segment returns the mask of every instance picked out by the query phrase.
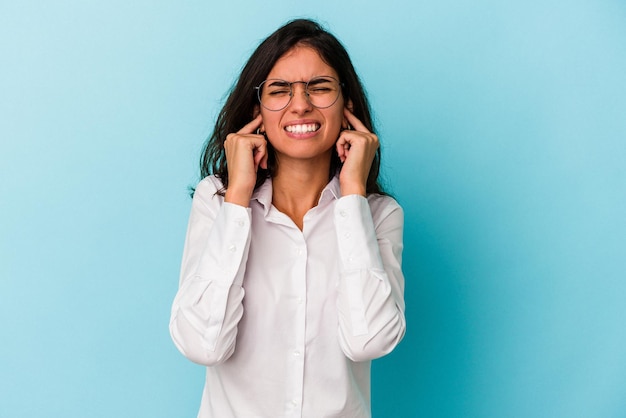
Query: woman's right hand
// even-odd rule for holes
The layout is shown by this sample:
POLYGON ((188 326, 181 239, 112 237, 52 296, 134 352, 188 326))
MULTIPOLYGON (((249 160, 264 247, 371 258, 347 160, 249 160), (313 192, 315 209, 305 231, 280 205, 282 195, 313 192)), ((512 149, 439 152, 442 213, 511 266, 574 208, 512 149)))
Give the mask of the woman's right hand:
POLYGON ((224 144, 228 170, 228 187, 225 194, 225 201, 246 207, 248 206, 256 183, 257 173, 259 166, 265 170, 267 167, 267 142, 264 135, 254 133, 262 124, 262 118, 260 114, 256 118, 248 123, 236 133, 232 133, 228 135, 224 144))

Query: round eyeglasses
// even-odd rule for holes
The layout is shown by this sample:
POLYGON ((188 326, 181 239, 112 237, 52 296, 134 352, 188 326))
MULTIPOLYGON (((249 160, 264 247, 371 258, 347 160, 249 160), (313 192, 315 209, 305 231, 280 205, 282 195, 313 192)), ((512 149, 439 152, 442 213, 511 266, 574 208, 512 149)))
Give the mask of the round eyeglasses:
POLYGON ((303 81, 298 81, 290 82, 279 79, 270 79, 263 81, 260 85, 256 87, 258 99, 261 105, 268 110, 273 111, 279 111, 287 107, 293 98, 294 92, 293 84, 304 84, 304 91, 307 99, 314 107, 322 109, 330 107, 338 100, 342 85, 337 79, 329 76, 320 76, 312 79, 307 82, 303 81))

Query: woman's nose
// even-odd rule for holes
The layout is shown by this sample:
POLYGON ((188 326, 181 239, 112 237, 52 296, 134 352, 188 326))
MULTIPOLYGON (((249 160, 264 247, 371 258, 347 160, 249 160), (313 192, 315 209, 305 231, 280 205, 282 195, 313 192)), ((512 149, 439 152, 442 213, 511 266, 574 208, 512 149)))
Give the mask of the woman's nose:
POLYGON ((291 100, 290 105, 294 110, 302 111, 306 111, 311 109, 312 107, 305 85, 301 84, 292 84, 292 96, 291 100))

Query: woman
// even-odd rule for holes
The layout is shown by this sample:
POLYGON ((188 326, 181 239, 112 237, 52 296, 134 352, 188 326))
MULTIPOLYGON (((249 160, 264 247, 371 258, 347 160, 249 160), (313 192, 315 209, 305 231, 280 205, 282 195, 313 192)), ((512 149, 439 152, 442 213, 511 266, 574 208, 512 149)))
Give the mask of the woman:
POLYGON ((310 20, 295 20, 279 29, 260 44, 247 63, 220 114, 202 157, 202 180, 195 189, 181 269, 180 287, 173 304, 170 331, 177 348, 193 362, 208 366, 199 417, 370 417, 370 361, 391 352, 405 333, 403 290, 404 282, 401 267, 403 212, 393 199, 383 194, 378 182, 380 155, 378 140, 373 131, 368 102, 347 52, 335 37, 310 20))

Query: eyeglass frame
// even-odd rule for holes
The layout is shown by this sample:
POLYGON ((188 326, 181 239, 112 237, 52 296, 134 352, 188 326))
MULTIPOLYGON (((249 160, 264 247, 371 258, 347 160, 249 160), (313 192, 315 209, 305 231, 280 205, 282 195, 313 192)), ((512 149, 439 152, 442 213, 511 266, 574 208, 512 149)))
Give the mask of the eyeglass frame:
POLYGON ((318 109, 327 109, 334 105, 337 101, 344 87, 344 83, 341 82, 336 78, 332 76, 327 76, 317 76, 312 78, 308 81, 296 81, 290 82, 286 80, 277 78, 265 79, 259 85, 254 87, 257 93, 257 99, 262 106, 269 111, 277 112, 285 109, 291 102, 294 96, 293 84, 304 84, 304 91, 308 102, 314 107, 318 109), (268 80, 276 80, 285 82, 289 85, 290 93, 289 99, 284 107, 277 109, 270 109, 264 105, 261 99, 261 88, 268 80), (317 106, 311 101, 309 92, 308 91, 309 82, 319 79, 324 79, 324 78, 333 80, 337 82, 340 88, 336 98, 330 105, 322 107, 317 106))

